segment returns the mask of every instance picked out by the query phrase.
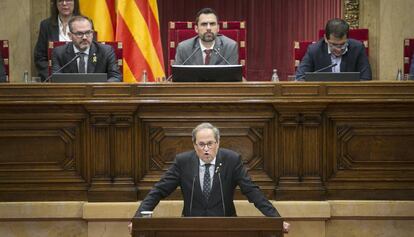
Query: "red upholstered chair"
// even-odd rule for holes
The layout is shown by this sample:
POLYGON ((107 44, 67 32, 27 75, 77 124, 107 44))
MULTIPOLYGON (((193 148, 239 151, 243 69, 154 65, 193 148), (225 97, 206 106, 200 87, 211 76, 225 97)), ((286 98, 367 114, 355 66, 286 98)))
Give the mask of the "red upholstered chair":
POLYGON ((294 41, 294 62, 295 72, 305 54, 309 45, 313 43, 315 43, 315 41, 294 41))
POLYGON ((6 78, 7 82, 9 82, 10 75, 9 72, 9 41, 7 40, 0 40, 0 51, 3 59, 4 69, 5 67, 5 72, 7 77, 6 78))
MULTIPOLYGON (((245 21, 220 21, 219 23, 220 29, 219 33, 224 35, 238 42, 239 48, 239 62, 243 67, 243 77, 246 78, 247 72, 247 51, 246 42, 247 38, 246 29, 246 25, 245 21)), ((196 33, 194 29, 194 22, 187 22, 179 21, 177 22, 169 22, 168 43, 168 74, 171 75, 171 65, 173 65, 175 58, 177 44, 182 41, 190 38, 196 36, 196 33)))
MULTIPOLYGON (((369 43, 368 45, 369 37, 369 33, 368 29, 350 29, 349 31, 348 38, 350 38, 361 41, 364 45, 366 50, 366 54, 369 55, 369 43)), ((320 29, 322 30, 319 30, 319 38, 323 38, 325 34, 325 30, 324 29, 320 29)))
MULTIPOLYGON (((115 54, 116 58, 119 68, 121 75, 123 72, 123 49, 122 42, 116 41, 103 41, 98 43, 109 45, 114 49, 115 54)), ((52 52, 54 48, 63 45, 69 42, 56 41, 52 41, 54 42, 49 42, 48 53, 48 58, 49 66, 48 64, 49 71, 49 75, 51 74, 52 58, 52 52)))
POLYGON ((414 53, 414 39, 412 38, 410 39, 405 39, 404 42, 404 74, 406 79, 408 75, 409 74, 410 66, 412 61, 412 57, 414 53))

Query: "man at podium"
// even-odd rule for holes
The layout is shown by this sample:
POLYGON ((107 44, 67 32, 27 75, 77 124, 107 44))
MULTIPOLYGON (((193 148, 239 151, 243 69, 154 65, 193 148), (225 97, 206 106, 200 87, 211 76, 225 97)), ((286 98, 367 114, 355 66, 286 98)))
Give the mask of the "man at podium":
POLYGON ((192 133, 192 138, 194 150, 178 154, 173 164, 148 194, 142 202, 137 211, 134 217, 141 217, 143 211, 152 211, 161 200, 169 195, 180 185, 184 201, 184 207, 182 211, 182 216, 237 216, 233 198, 236 186, 239 186, 241 191, 248 199, 252 203, 266 216, 271 217, 279 217, 280 215, 273 205, 269 202, 260 190, 258 186, 253 183, 244 166, 240 155, 233 151, 219 147, 220 143, 220 134, 218 129, 209 123, 202 123, 195 128, 192 133))

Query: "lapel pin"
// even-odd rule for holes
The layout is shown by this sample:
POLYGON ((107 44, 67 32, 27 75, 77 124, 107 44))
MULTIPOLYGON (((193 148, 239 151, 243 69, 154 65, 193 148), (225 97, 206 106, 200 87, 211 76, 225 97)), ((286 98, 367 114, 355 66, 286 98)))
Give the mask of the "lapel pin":
POLYGON ((97 63, 97 58, 96 53, 94 53, 92 58, 92 62, 95 63, 97 63))

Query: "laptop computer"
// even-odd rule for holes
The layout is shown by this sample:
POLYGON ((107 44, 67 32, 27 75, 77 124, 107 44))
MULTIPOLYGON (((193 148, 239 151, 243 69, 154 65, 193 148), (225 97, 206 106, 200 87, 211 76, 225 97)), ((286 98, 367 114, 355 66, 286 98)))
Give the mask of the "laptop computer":
POLYGON ((315 82, 343 82, 360 81, 360 72, 340 72, 336 73, 332 72, 307 72, 306 71, 304 80, 306 81, 315 82))
POLYGON ((175 82, 242 82, 242 65, 172 65, 172 81, 175 82))
POLYGON ((82 73, 56 73, 51 77, 50 81, 53 83, 92 83, 103 82, 107 82, 107 73, 86 73, 88 74, 82 73))

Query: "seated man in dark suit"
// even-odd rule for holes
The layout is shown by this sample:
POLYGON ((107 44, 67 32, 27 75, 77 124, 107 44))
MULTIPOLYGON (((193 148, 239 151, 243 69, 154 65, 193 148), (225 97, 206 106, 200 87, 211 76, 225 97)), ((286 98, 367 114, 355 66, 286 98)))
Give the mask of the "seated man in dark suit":
POLYGON ((4 66, 4 62, 1 52, 0 53, 0 82, 7 82, 6 74, 4 66))
POLYGON ((414 53, 411 60, 410 70, 409 73, 409 78, 407 79, 414 80, 414 53))
POLYGON ((93 34, 92 23, 89 18, 82 16, 73 16, 69 22, 69 35, 72 40, 72 42, 54 49, 52 55, 52 73, 57 72, 63 66, 79 54, 81 55, 76 60, 61 71, 64 73, 107 73, 109 83, 110 82, 119 82, 123 80, 118 66, 113 48, 110 46, 98 43, 93 41, 93 34))
MULTIPOLYGON (((160 200, 170 195, 179 185, 185 202, 182 212, 182 216, 237 216, 233 199, 236 186, 239 186, 241 191, 265 216, 274 217, 280 217, 279 213, 267 199, 260 190, 258 186, 253 183, 244 166, 240 155, 233 151, 219 147, 220 141, 220 137, 219 130, 209 123, 202 123, 195 128, 192 133, 192 138, 194 150, 182 153, 177 155, 174 163, 149 193, 141 203, 135 215, 136 217, 140 217, 142 211, 152 211, 160 200)), ((287 232, 289 224, 284 222, 284 227, 287 232)))
POLYGON ((372 75, 371 70, 367 55, 366 56, 364 45, 359 41, 352 39, 348 39, 349 24, 341 19, 332 19, 327 22, 325 29, 325 37, 316 43, 309 46, 307 51, 300 64, 297 69, 296 76, 296 80, 303 80, 305 72, 313 72, 336 63, 337 65, 325 70, 327 72, 360 72, 360 80, 372 80, 372 75))
POLYGON ((234 65, 238 64, 238 46, 235 41, 223 35, 218 35, 219 29, 217 12, 210 8, 205 8, 200 10, 197 14, 195 22, 195 30, 198 35, 194 37, 178 43, 175 60, 175 64, 180 65, 204 65, 202 64, 211 65, 224 65, 229 64, 234 65))

